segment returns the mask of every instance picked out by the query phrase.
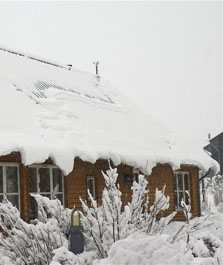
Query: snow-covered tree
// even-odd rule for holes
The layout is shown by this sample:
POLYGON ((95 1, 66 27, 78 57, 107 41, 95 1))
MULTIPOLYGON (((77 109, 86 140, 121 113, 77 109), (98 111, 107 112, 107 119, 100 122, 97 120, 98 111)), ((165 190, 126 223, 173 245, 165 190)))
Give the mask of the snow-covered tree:
POLYGON ((97 201, 92 197, 89 191, 88 192, 89 200, 90 198, 91 207, 80 198, 84 212, 81 217, 84 228, 86 240, 89 245, 96 247, 101 257, 107 257, 109 249, 110 249, 112 244, 117 241, 125 238, 132 233, 136 231, 141 231, 147 234, 152 235, 159 233, 162 233, 163 230, 172 219, 176 213, 175 212, 166 217, 158 218, 161 211, 165 211, 169 206, 169 197, 164 195, 165 187, 160 191, 156 188, 155 195, 155 199, 153 205, 149 208, 149 202, 148 191, 146 188, 148 183, 144 176, 140 174, 138 182, 134 181, 132 187, 132 198, 130 202, 123 207, 122 205, 121 194, 119 186, 116 182, 118 177, 117 169, 110 166, 109 170, 106 173, 102 172, 105 182, 105 187, 102 194, 102 204, 98 205, 97 201))

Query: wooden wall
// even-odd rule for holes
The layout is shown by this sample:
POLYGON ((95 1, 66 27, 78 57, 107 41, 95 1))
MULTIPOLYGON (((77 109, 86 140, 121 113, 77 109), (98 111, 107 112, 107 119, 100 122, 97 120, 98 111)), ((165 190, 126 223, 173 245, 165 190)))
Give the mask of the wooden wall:
MULTIPOLYGON (((91 176, 95 177, 95 181, 96 187, 95 186, 96 197, 99 203, 101 202, 101 196, 104 186, 104 182, 101 170, 105 172, 108 168, 108 162, 104 160, 98 160, 94 165, 88 162, 84 162, 79 159, 75 159, 73 170, 70 174, 64 177, 64 191, 65 206, 71 208, 75 205, 76 210, 81 210, 81 205, 79 197, 82 197, 85 201, 87 198, 87 177, 91 176)), ((170 207, 164 214, 170 214, 174 209, 173 177, 173 171, 170 165, 166 164, 160 164, 153 168, 151 175, 147 176, 150 201, 151 204, 154 200, 154 194, 156 186, 157 187, 162 190, 163 185, 166 184, 166 195, 170 195, 170 207)), ((29 223, 29 195, 28 172, 27 167, 22 164, 20 154, 12 154, 10 155, 0 157, 0 162, 15 162, 19 163, 20 169, 20 191, 21 213, 22 218, 29 223)), ((192 217, 199 216, 199 206, 198 183, 198 168, 194 166, 181 166, 180 170, 188 171, 190 175, 190 183, 192 207, 192 217)), ((123 204, 126 204, 131 198, 131 182, 124 182, 124 175, 127 174, 132 175, 132 168, 122 164, 117 167, 119 176, 118 181, 122 194, 123 204)), ((178 212, 174 220, 186 220, 182 212, 178 212)), ((52 164, 52 160, 48 159, 44 164, 52 164)))
MULTIPOLYGON (((76 159, 74 165, 74 169, 69 175, 65 177, 66 179, 65 183, 66 183, 65 191, 66 197, 66 204, 70 209, 75 205, 75 209, 81 210, 81 204, 79 198, 79 196, 86 200, 87 198, 87 177, 91 176, 95 177, 96 183, 96 197, 99 203, 101 202, 101 197, 102 191, 104 187, 104 182, 101 170, 105 172, 108 168, 108 162, 103 160, 99 160, 94 164, 89 163, 81 161, 80 159, 76 159)), ((171 212, 175 210, 174 203, 174 192, 173 175, 173 171, 170 165, 166 164, 160 164, 153 168, 151 175, 146 177, 149 183, 148 184, 150 203, 153 203, 156 186, 158 189, 162 189, 163 185, 166 184, 166 190, 165 194, 170 196, 170 206, 168 210, 164 212, 164 215, 170 214, 171 212)), ((189 171, 191 181, 190 182, 191 197, 192 207, 192 217, 199 216, 199 205, 198 182, 198 177, 199 175, 198 168, 194 166, 181 166, 182 167, 178 170, 189 171)), ((132 174, 132 168, 128 166, 122 164, 118 166, 118 171, 119 175, 118 180, 122 194, 123 204, 126 204, 131 198, 131 182, 124 182, 124 174, 132 174)), ((186 220, 182 212, 178 212, 176 216, 175 215, 175 220, 186 220)))

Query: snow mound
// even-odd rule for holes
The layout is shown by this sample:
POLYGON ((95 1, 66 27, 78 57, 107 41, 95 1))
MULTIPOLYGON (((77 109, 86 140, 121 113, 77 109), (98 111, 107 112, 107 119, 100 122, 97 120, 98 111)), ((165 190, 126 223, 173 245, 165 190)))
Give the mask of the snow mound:
POLYGON ((161 235, 149 236, 142 234, 138 233, 134 233, 127 238, 123 240, 118 241, 113 244, 110 250, 107 258, 100 260, 94 261, 92 265, 107 265, 116 264, 123 265, 121 264, 129 265, 133 265, 138 264, 143 265, 166 264, 173 265, 171 264, 185 265, 189 264, 193 258, 191 251, 184 255, 185 249, 185 242, 181 241, 174 244, 170 244, 167 239, 168 239, 168 235, 161 235))
POLYGON ((23 163, 27 165, 34 163, 40 163, 51 157, 58 166, 67 174, 73 169, 74 158, 78 157, 85 161, 94 162, 98 159, 111 159, 115 165, 122 163, 141 169, 145 173, 150 173, 152 168, 158 163, 169 163, 175 168, 179 168, 181 164, 191 164, 196 165, 205 170, 211 167, 217 168, 216 164, 196 143, 173 136, 170 132, 151 117, 123 96, 108 83, 101 80, 98 76, 73 69, 57 63, 9 49, 4 47, 0 47, 0 122, 1 126, 0 135, 0 155, 4 155, 14 151, 20 151, 23 163))

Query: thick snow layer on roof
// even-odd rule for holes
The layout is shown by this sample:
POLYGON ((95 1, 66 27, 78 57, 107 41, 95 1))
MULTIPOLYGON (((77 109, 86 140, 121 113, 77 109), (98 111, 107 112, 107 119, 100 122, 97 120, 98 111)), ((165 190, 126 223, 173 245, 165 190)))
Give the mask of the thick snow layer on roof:
POLYGON ((0 155, 8 154, 13 151, 19 151, 25 164, 43 162, 49 157, 68 174, 73 168, 74 157, 79 157, 85 161, 94 162, 98 159, 111 159, 116 165, 122 162, 140 169, 149 173, 157 163, 169 163, 175 168, 179 168, 180 164, 194 164, 205 170, 216 165, 200 147, 190 142, 171 136, 171 133, 143 111, 123 96, 108 83, 101 80, 95 75, 73 69, 69 70, 68 67, 42 59, 9 50, 0 47, 0 122, 1 126, 0 135, 0 155))

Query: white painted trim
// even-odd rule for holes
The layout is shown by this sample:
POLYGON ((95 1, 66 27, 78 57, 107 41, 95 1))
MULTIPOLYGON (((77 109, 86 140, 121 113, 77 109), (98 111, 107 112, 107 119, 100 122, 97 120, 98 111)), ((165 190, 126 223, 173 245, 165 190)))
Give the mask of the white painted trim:
POLYGON ((11 162, 0 162, 0 167, 2 167, 3 179, 3 193, 0 194, 3 195, 18 195, 18 203, 19 209, 18 209, 20 212, 21 208, 20 191, 20 170, 19 163, 11 162), (7 193, 6 176, 6 167, 16 167, 17 169, 17 174, 18 188, 18 192, 11 193, 7 193))
MULTIPOLYGON (((185 185, 184 176, 187 175, 188 175, 188 182, 189 194, 191 194, 190 189, 190 175, 189 171, 174 171, 174 176, 176 173, 176 184, 177 190, 174 190, 174 194, 177 193, 177 205, 175 205, 175 210, 178 211, 182 211, 182 207, 180 207, 179 194, 181 192, 183 192, 183 197, 185 202, 185 192, 186 194, 185 185), (178 179, 177 174, 181 174, 182 175, 182 179, 183 189, 178 189, 178 179)), ((174 177, 175 179, 175 176, 174 177)), ((175 200, 174 201, 175 203, 175 200)))
POLYGON ((64 175, 62 171, 61 170, 62 178, 62 190, 63 191, 54 193, 53 190, 53 169, 61 169, 57 167, 58 166, 47 164, 43 164, 45 165, 39 164, 33 164, 27 167, 31 168, 35 168, 36 169, 37 179, 37 192, 30 192, 29 195, 32 194, 38 194, 42 195, 46 194, 51 196, 49 197, 52 199, 54 199, 54 197, 60 194, 60 195, 62 194, 63 201, 63 205, 65 204, 64 199, 64 175), (40 192, 40 180, 39 169, 42 168, 49 168, 50 172, 50 192, 40 192))

